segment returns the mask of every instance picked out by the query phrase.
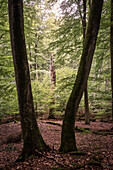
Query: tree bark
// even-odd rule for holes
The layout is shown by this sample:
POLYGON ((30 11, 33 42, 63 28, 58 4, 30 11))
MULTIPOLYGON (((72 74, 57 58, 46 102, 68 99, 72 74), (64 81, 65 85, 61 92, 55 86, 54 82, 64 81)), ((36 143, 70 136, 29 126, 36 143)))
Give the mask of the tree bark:
POLYGON ((85 110, 85 124, 90 124, 90 114, 89 109, 88 96, 88 92, 87 88, 88 90, 87 86, 87 82, 86 85, 84 92, 84 96, 85 110))
POLYGON ((53 107, 55 103, 54 95, 54 91, 56 84, 56 75, 55 68, 53 64, 53 57, 51 53, 50 58, 50 74, 51 78, 50 87, 51 101, 50 105, 51 103, 51 105, 49 109, 49 115, 48 119, 55 119, 54 112, 54 108, 53 107))
MULTIPOLYGON (((80 2, 76 3, 78 4, 79 12, 82 22, 83 34, 83 46, 84 44, 86 33, 86 4, 87 0, 83 0, 83 16, 82 14, 80 6, 80 2)), ((86 86, 84 90, 84 99, 85 113, 85 124, 89 124, 90 122, 89 115, 90 117, 89 111, 88 96, 87 84, 86 82, 86 86)))
MULTIPOLYGON (((89 109, 88 94, 88 85, 87 87, 88 82, 86 82, 86 86, 84 90, 84 97, 85 111, 85 124, 90 124, 90 117, 89 119, 90 116, 89 109)), ((86 34, 86 0, 83 0, 83 17, 82 21, 83 31, 83 45, 84 43, 85 38, 86 34)))
MULTIPOLYGON (((36 77, 37 81, 38 81, 38 77, 37 66, 38 68, 37 63, 37 43, 39 42, 35 42, 35 49, 34 47, 35 55, 34 57, 35 61, 34 68, 36 72, 35 74, 34 72, 34 81, 36 77)), ((36 32, 35 37, 37 40, 37 34, 36 32)))
POLYGON ((113 119, 113 0, 111 0, 111 23, 110 36, 110 45, 111 59, 111 83, 112 97, 112 121, 113 119))
POLYGON ((91 0, 89 0, 89 8, 91 8, 91 0))
POLYGON ((21 0, 8 0, 9 18, 10 29, 11 45, 12 49, 13 61, 14 65, 16 82, 18 98, 19 110, 21 120, 21 124, 23 139, 23 147, 21 155, 18 159, 19 160, 25 160, 29 156, 33 154, 41 152, 46 151, 48 147, 46 145, 40 133, 36 120, 35 116, 33 100, 31 88, 31 84, 29 70, 28 62, 27 57, 25 41, 24 30, 23 10, 23 1, 21 0))
POLYGON ((75 118, 78 108, 81 98, 83 94, 84 89, 86 85, 91 67, 93 57, 95 49, 98 32, 100 23, 101 14, 103 2, 103 0, 93 0, 90 12, 88 27, 85 40, 84 43, 83 53, 82 54, 80 63, 76 79, 70 96, 67 104, 63 122, 61 138, 61 142, 60 151, 63 152, 67 152, 77 150, 75 136, 75 130, 74 132, 75 126, 75 118))
POLYGON ((86 2, 88 1, 84 0, 83 1, 83 16, 82 20, 83 34, 83 42, 85 40, 86 30, 86 2))

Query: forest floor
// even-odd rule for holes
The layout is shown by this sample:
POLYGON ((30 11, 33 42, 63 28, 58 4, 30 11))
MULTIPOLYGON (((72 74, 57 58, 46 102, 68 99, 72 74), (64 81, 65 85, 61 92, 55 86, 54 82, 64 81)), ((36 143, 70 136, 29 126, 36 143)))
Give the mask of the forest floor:
POLYGON ((58 121, 54 120, 50 121, 46 120, 39 120, 38 123, 40 130, 45 141, 51 148, 52 150, 49 152, 43 154, 42 157, 35 156, 31 156, 29 159, 24 162, 15 162, 18 157, 20 153, 22 148, 21 129, 20 122, 14 123, 13 122, 5 124, 1 124, 0 127, 0 169, 5 170, 11 170, 9 169, 16 170, 33 170, 52 170, 50 169, 57 170, 63 169, 67 170, 69 169, 92 170, 99 170, 104 169, 109 170, 113 170, 113 122, 106 123, 97 121, 95 122, 91 122, 90 125, 85 125, 83 121, 79 122, 76 122, 75 134, 76 138, 77 145, 78 151, 76 152, 71 152, 67 154, 63 154, 58 152, 59 146, 60 146, 61 134, 61 125, 62 121, 58 121))

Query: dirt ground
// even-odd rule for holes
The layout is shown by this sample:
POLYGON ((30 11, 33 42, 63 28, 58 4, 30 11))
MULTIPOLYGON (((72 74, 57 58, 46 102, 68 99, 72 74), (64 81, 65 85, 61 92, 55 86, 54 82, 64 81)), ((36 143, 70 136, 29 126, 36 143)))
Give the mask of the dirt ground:
POLYGON ((58 170, 62 169, 69 170, 67 169, 94 170, 99 170, 103 169, 108 170, 113 170, 113 122, 109 123, 101 122, 91 122, 90 125, 85 125, 83 121, 79 122, 76 122, 75 127, 75 133, 78 151, 76 152, 71 152, 67 154, 63 154, 58 152, 59 146, 60 148, 61 132, 61 121, 55 121, 54 125, 52 124, 53 122, 47 120, 43 121, 39 120, 38 123, 39 128, 46 143, 50 146, 52 150, 50 152, 46 153, 43 154, 42 157, 35 156, 31 156, 29 159, 24 162, 15 162, 19 155, 21 151, 22 147, 21 130, 20 123, 9 123, 0 125, 0 169, 5 170, 10 170, 8 169, 17 170, 25 170, 23 169, 30 170, 44 170, 48 169, 49 170, 54 169, 58 170))

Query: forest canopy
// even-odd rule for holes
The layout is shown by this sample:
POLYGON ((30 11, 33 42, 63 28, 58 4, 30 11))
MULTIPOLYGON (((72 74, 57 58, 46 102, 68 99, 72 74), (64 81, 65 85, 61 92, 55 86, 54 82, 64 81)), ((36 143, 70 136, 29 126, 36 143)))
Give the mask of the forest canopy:
MULTIPOLYGON (((72 1, 66 1, 59 2, 60 12, 59 16, 57 11, 57 18, 56 16, 54 8, 56 2, 50 1, 37 1, 24 1, 24 25, 27 53, 29 65, 32 84, 33 98, 35 106, 35 112, 39 115, 44 115, 48 118, 49 111, 53 110, 55 116, 62 116, 66 107, 66 104, 69 98, 76 76, 82 51, 83 47, 83 36, 82 21, 81 17, 83 17, 83 3, 78 3, 79 1, 74 2, 72 1), (56 75, 56 84, 54 88, 50 89, 51 83, 50 58, 52 54, 52 60, 56 75), (54 103, 53 100, 52 94, 54 97, 54 103)), ((99 118, 110 117, 112 108, 111 83, 111 71, 110 50, 109 46, 110 32, 110 13, 108 9, 110 9, 110 1, 104 1, 103 9, 100 26, 95 53, 91 70, 88 80, 88 97, 90 113, 96 117, 94 118, 99 118)), ((0 38, 0 73, 1 71, 0 78, 0 115, 1 117, 8 114, 18 114, 18 104, 17 99, 15 79, 12 58, 10 43, 9 27, 8 14, 8 8, 7 1, 1 0, 1 16, 0 27, 1 31, 0 38)), ((84 98, 82 98, 79 108, 79 113, 84 113, 84 98)), ((86 22, 88 22, 89 10, 91 10, 87 1, 86 18, 86 22)))

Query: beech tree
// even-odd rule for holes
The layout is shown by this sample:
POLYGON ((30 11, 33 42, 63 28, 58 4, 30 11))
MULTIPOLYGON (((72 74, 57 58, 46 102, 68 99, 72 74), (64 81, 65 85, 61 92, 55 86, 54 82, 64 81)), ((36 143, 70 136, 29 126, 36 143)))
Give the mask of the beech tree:
POLYGON ((33 100, 31 86, 29 70, 27 57, 25 41, 24 30, 23 10, 23 0, 8 0, 9 19, 10 29, 11 45, 12 49, 13 61, 14 65, 16 82, 18 98, 19 110, 21 120, 21 124, 23 139, 23 147, 21 155, 18 159, 20 160, 24 160, 30 155, 41 152, 45 151, 49 148, 45 143, 42 137, 37 124, 35 116, 33 100))
POLYGON ((103 2, 103 0, 93 0, 92 3, 89 18, 87 31, 84 43, 83 52, 81 58, 80 64, 79 66, 77 75, 73 88, 67 104, 63 122, 61 138, 61 142, 60 151, 63 152, 67 152, 77 150, 75 136, 75 130, 74 132, 75 126, 75 119, 78 108, 81 98, 83 94, 84 89, 86 86, 86 82, 87 82, 91 67, 93 57, 95 49, 98 32, 100 23, 101 14, 103 2))

